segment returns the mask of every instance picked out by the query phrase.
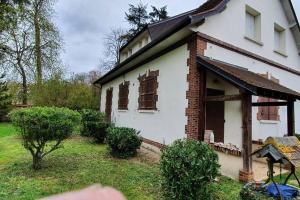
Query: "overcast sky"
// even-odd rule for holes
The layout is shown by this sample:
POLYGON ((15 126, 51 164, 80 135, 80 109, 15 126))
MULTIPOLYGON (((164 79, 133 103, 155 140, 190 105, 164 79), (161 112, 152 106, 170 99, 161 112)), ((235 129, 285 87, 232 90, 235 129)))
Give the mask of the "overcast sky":
MULTIPOLYGON (((60 30, 64 43, 64 50, 62 57, 63 62, 67 65, 69 72, 87 72, 97 68, 101 54, 103 51, 103 39, 109 32, 111 28, 122 27, 124 28, 129 27, 124 18, 125 12, 128 11, 128 4, 137 4, 140 0, 59 0, 55 6, 56 13, 55 17, 55 22, 60 30)), ((206 0, 141 0, 145 5, 147 2, 149 9, 151 4, 157 7, 161 7, 167 4, 169 15, 171 16, 193 9, 201 5, 206 0)), ((300 13, 300 0, 293 0, 295 9, 299 19, 300 13)))

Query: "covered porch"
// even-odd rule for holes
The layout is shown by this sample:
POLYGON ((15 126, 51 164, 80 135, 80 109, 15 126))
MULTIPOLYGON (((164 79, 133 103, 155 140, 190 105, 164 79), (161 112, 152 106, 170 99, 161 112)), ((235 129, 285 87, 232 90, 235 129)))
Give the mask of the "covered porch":
POLYGON ((300 94, 284 86, 270 80, 258 74, 252 72, 244 68, 219 61, 210 59, 202 56, 197 56, 197 63, 200 76, 199 83, 200 87, 199 100, 199 140, 205 141, 205 133, 210 130, 214 132, 214 143, 212 145, 218 152, 222 168, 227 168, 228 176, 238 176, 240 180, 246 182, 253 179, 255 173, 255 178, 261 177, 265 173, 264 168, 266 165, 263 160, 256 160, 254 163, 251 156, 252 150, 259 144, 253 144, 252 129, 253 121, 253 108, 274 106, 279 107, 287 107, 287 128, 286 135, 291 136, 295 135, 295 116, 294 105, 295 101, 300 99, 300 94), (279 101, 258 102, 254 102, 255 97, 264 97, 277 100, 279 101))

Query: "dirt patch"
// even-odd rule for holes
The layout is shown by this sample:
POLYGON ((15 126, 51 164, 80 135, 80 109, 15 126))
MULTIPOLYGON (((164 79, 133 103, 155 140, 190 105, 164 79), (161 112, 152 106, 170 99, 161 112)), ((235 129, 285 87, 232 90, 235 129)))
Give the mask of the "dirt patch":
POLYGON ((159 164, 160 160, 160 153, 159 149, 150 145, 143 143, 141 147, 138 151, 138 153, 137 157, 133 159, 133 161, 144 162, 148 163, 149 164, 159 164))

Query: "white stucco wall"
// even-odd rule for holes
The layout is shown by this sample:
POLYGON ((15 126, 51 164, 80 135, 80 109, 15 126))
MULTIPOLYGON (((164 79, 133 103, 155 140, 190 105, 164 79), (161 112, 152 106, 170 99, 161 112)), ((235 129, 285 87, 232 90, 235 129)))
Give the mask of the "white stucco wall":
POLYGON ((187 119, 185 115, 185 110, 187 106, 186 93, 188 85, 186 79, 188 71, 187 60, 189 53, 187 49, 187 44, 180 47, 144 65, 102 86, 101 107, 101 111, 105 112, 106 89, 113 86, 112 118, 112 121, 118 126, 130 127, 141 131, 141 135, 146 138, 164 144, 171 144, 175 139, 185 138, 185 126, 187 122, 187 119), (159 70, 158 83, 159 83, 158 92, 158 100, 157 105, 158 111, 149 112, 142 112, 138 110, 138 93, 139 84, 138 77, 149 71, 150 70, 159 70), (118 96, 119 84, 124 81, 130 81, 128 111, 118 111, 118 96))
POLYGON ((294 38, 289 28, 288 22, 281 4, 279 0, 231 0, 228 4, 226 9, 221 13, 207 18, 204 24, 194 28, 194 31, 198 31, 206 34, 226 42, 264 57, 300 71, 300 57, 298 54, 298 50, 296 46, 294 38), (248 5, 261 13, 261 42, 264 44, 261 46, 244 38, 246 27, 245 23, 246 19, 245 10, 246 5, 248 5), (287 58, 274 52, 274 22, 286 29, 286 48, 287 58))
MULTIPOLYGON (((187 61, 188 55, 187 46, 185 45, 158 58, 104 85, 102 89, 101 110, 105 111, 105 102, 106 88, 113 87, 113 96, 112 119, 118 126, 123 126, 135 128, 140 131, 143 137, 165 144, 169 144, 177 139, 186 137, 185 132, 185 127, 187 120, 185 114, 185 110, 187 106, 186 94, 187 88, 186 74, 188 73, 187 61), (139 85, 138 76, 146 73, 149 69, 154 70, 159 69, 159 73, 158 82, 159 82, 157 107, 159 111, 151 112, 141 112, 137 110, 138 106, 138 89, 139 85), (124 112, 117 109, 118 99, 118 92, 119 84, 123 81, 130 81, 128 111, 124 112)), ((207 18, 204 24, 200 26, 191 28, 195 31, 198 31, 269 59, 300 71, 300 60, 294 39, 289 29, 289 25, 287 21, 279 0, 231 0, 228 4, 226 9, 221 13, 207 18), (261 13, 261 36, 262 46, 245 39, 245 8, 246 4, 252 7, 261 13), (286 29, 286 48, 287 58, 274 52, 274 23, 278 24, 286 29)), ((280 83, 300 93, 300 77, 296 75, 231 51, 225 49, 213 44, 208 44, 208 48, 205 52, 205 56, 244 67, 256 73, 267 73, 279 79, 280 83)), ((234 144, 241 148, 242 136, 241 103, 237 101, 232 102, 225 102, 225 111, 224 142, 234 144)), ((253 140, 264 139, 269 136, 283 136, 287 131, 286 107, 280 107, 280 121, 275 123, 258 121, 256 117, 258 108, 253 107, 253 140)), ((221 81, 217 84, 211 80, 214 78, 211 74, 208 79, 208 87, 225 90, 225 94, 235 94, 239 91, 227 82, 221 81)), ((296 131, 300 134, 300 101, 295 104, 296 118, 296 131)), ((135 45, 133 53, 139 48, 135 45)), ((257 97, 253 97, 253 102, 257 101, 257 97)))

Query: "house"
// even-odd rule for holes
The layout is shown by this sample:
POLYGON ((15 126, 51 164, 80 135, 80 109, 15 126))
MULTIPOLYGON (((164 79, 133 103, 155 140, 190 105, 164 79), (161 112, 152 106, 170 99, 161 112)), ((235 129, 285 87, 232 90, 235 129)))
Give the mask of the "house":
POLYGON ((276 136, 293 135, 300 132, 300 123, 295 123, 300 120, 300 81, 300 34, 299 25, 294 9, 290 0, 209 0, 197 8, 187 12, 147 26, 131 39, 120 51, 120 64, 94 83, 101 85, 101 111, 105 112, 110 120, 118 126, 130 127, 140 130, 145 142, 159 147, 170 144, 176 139, 187 138, 203 140, 206 132, 214 132, 214 148, 226 157, 219 162, 227 169, 230 176, 245 181, 253 178, 252 162, 251 154, 253 146, 258 144, 269 136, 276 136))

